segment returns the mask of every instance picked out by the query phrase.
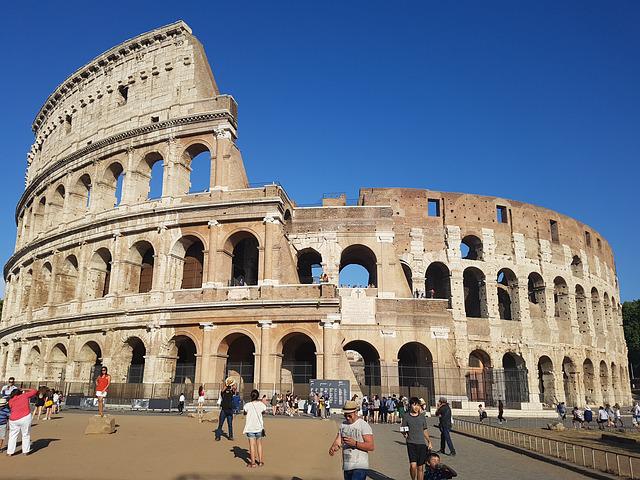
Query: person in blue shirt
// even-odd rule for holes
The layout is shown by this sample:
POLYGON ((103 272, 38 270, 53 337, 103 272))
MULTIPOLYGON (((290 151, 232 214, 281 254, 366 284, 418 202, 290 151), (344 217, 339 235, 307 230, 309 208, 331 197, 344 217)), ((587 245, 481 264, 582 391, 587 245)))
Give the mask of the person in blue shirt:
POLYGON ((235 414, 239 414, 241 409, 241 403, 242 403, 240 395, 238 391, 236 391, 232 398, 233 413, 235 414))
POLYGON ((8 405, 8 402, 6 398, 2 397, 0 400, 0 451, 4 447, 4 443, 6 435, 7 426, 10 414, 10 409, 8 405))

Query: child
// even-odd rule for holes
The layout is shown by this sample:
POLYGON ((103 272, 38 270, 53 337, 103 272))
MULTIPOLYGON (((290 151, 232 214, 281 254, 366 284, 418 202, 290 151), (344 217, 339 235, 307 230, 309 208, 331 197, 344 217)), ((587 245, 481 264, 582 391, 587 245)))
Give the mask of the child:
POLYGON ((2 397, 0 400, 0 449, 4 448, 4 443, 6 435, 7 427, 8 422, 10 414, 10 410, 7 399, 2 397))
POLYGON ((485 419, 487 418, 487 413, 485 409, 482 404, 479 404, 478 407, 479 421, 481 422, 485 419))
POLYGON ((440 463, 440 456, 436 453, 431 453, 428 459, 424 477, 424 480, 433 480, 450 479, 456 477, 457 473, 452 468, 440 463))

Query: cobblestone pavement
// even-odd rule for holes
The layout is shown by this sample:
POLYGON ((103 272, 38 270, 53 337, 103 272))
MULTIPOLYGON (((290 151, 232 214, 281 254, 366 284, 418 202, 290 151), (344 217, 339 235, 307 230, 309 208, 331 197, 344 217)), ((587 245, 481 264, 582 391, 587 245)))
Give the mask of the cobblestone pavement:
MULTIPOLYGON (((551 479, 576 480, 590 478, 570 470, 541 461, 477 440, 453 433, 452 438, 458 454, 454 457, 442 456, 442 461, 458 471, 458 479, 502 480, 507 479, 528 480, 551 479)), ((399 480, 409 479, 408 462, 404 440, 397 425, 373 425, 376 450, 371 456, 372 480, 399 480)), ((439 450, 439 431, 433 426, 429 429, 435 448, 439 450)), ((430 425, 434 425, 434 420, 430 420, 430 425)))

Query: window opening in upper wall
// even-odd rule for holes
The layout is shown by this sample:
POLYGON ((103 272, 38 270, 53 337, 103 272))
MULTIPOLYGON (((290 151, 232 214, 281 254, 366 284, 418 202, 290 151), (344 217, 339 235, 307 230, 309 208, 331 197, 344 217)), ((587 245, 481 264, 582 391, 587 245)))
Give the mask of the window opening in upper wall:
POLYGON ((585 232, 585 238, 586 246, 590 247, 591 245, 591 239, 590 232, 586 231, 585 232))
POLYGON ((128 97, 128 86, 122 85, 121 84, 118 88, 119 95, 120 93, 119 105, 123 105, 127 103, 128 97))
POLYGON ((508 223, 508 219, 507 210, 506 206, 502 206, 498 205, 496 207, 496 219, 498 223, 508 223))
POLYGON ((598 250, 601 250, 602 247, 601 240, 600 238, 597 238, 597 242, 598 250))
POLYGON ((559 243, 559 236, 558 225, 557 221, 553 220, 550 220, 550 226, 551 238, 552 242, 557 243, 559 243))
POLYGON ((428 216, 431 217, 439 217, 441 216, 440 209, 440 200, 438 199, 428 199, 428 216))
POLYGON ((71 115, 66 115, 65 118, 65 133, 70 133, 72 128, 72 119, 71 115))

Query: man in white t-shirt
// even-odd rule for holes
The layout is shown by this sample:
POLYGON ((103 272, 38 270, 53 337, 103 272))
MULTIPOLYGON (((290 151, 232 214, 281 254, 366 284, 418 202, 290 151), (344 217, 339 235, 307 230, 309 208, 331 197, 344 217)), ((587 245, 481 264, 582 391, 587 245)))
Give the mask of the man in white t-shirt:
POLYGON ((7 398, 8 398, 13 390, 17 389, 14 377, 10 377, 8 380, 8 384, 4 385, 0 391, 0 396, 7 398))
POLYGON ((375 450, 373 432, 369 424, 357 415, 358 407, 357 402, 349 400, 343 405, 343 412, 345 420, 341 425, 337 435, 329 450, 329 455, 333 456, 341 447, 343 450, 343 472, 345 480, 365 480, 369 469, 368 452, 375 450))

